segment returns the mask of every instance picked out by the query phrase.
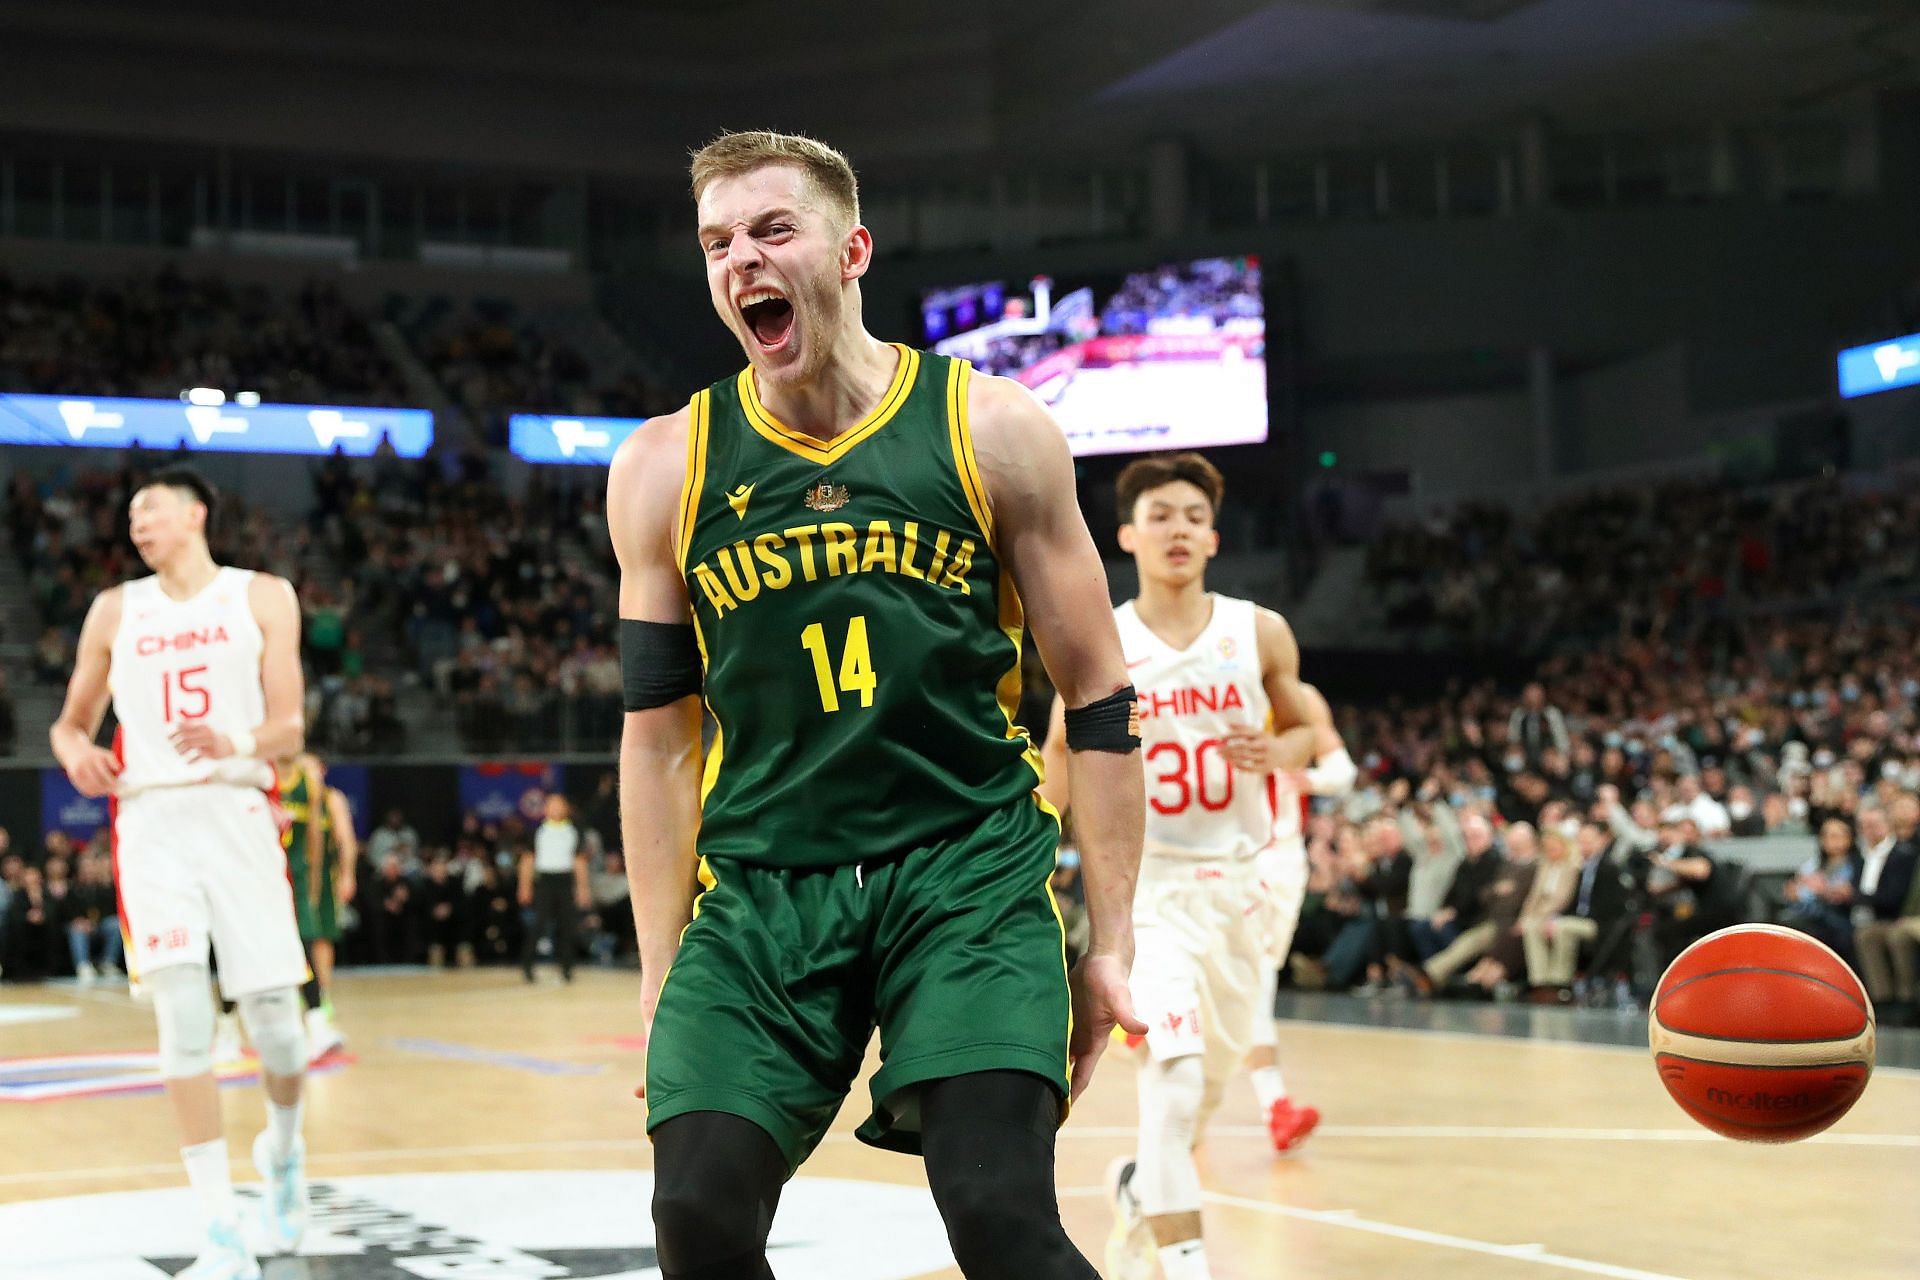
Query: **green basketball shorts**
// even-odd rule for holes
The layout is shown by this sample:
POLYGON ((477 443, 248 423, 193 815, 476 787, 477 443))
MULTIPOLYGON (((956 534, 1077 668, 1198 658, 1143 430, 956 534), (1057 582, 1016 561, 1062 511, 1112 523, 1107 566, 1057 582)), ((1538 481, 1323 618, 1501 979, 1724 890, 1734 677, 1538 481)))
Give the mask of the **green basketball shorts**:
POLYGON ((857 1136, 873 1146, 919 1154, 918 1085, 987 1070, 1019 1070, 1042 1076, 1066 1097, 1071 1014, 1061 921, 1049 886, 1058 840, 1057 820, 1030 798, 993 814, 979 828, 954 839, 853 866, 781 870, 719 858, 702 860, 702 891, 658 1000, 647 1065, 648 1128, 691 1111, 719 1111, 746 1118, 768 1131, 796 1169, 823 1137, 851 1087, 875 1027, 880 1033, 882 1067, 871 1082, 872 1112, 857 1136))

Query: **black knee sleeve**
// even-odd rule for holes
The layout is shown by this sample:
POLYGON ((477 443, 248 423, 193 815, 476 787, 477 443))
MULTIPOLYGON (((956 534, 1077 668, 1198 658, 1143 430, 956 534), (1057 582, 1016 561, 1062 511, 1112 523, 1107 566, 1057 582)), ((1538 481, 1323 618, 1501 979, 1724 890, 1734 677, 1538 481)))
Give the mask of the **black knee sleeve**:
POLYGON ((765 1249, 780 1191, 789 1175, 785 1158, 770 1135, 749 1120, 720 1112, 694 1112, 662 1122, 653 1132, 655 1181, 652 1205, 660 1267, 665 1280, 771 1280, 765 1249))
POLYGON ((959 1266, 970 1280, 1098 1280, 1095 1270, 1069 1241, 1060 1222, 1054 1178, 1054 1142, 1061 1106, 1058 1092, 1041 1077, 1017 1071, 992 1071, 955 1077, 927 1085, 921 1100, 924 1153, 929 1180, 959 1266))

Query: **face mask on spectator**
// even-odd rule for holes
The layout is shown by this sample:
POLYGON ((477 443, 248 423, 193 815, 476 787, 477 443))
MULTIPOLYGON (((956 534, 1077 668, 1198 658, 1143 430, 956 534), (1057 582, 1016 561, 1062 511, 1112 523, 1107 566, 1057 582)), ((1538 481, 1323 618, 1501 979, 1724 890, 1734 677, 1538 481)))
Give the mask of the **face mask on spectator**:
POLYGON ((1727 807, 1731 818, 1737 821, 1743 820, 1753 813, 1753 805, 1745 801, 1737 800, 1729 803, 1727 807))
POLYGON ((1518 754, 1510 754, 1505 757, 1503 762, 1505 770, 1510 773, 1517 773, 1524 768, 1526 763, 1524 755, 1518 754))
POLYGON ((1804 820, 1807 814, 1808 808, 1807 801, 1801 797, 1791 797, 1788 803, 1788 811, 1790 816, 1797 820, 1804 820))

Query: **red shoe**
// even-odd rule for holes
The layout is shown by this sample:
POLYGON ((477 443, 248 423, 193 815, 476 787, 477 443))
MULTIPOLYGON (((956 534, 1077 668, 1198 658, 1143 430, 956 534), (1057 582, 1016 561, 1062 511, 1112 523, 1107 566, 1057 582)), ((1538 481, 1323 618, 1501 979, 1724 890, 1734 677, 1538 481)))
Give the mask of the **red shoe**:
POLYGON ((1295 1107, 1288 1098, 1275 1101, 1269 1113, 1268 1128, 1276 1151, 1284 1153, 1298 1148, 1318 1125, 1321 1115, 1314 1107, 1295 1107))

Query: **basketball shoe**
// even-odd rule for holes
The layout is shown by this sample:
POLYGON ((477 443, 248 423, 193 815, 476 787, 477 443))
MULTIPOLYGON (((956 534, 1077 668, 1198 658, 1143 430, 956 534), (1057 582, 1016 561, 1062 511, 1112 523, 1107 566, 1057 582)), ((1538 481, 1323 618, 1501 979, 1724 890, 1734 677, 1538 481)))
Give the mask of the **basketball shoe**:
POLYGON ((1321 1116, 1316 1108, 1295 1106, 1290 1099, 1282 1098, 1274 1102, 1268 1112, 1268 1129, 1276 1152, 1287 1152, 1298 1148, 1318 1125, 1321 1116))
POLYGON ((1160 1280, 1156 1243, 1130 1185, 1137 1165, 1134 1160, 1122 1157, 1110 1167, 1108 1174, 1111 1201, 1115 1220, 1105 1251, 1106 1276, 1111 1280, 1160 1280))
POLYGON ((307 1011, 305 1020, 309 1052, 309 1063, 316 1063, 336 1050, 344 1048, 344 1036, 335 1023, 329 1009, 325 1005, 307 1011))
POLYGON ((274 1160, 270 1131, 263 1130, 255 1139, 253 1150, 254 1163, 264 1182, 261 1206, 262 1223, 273 1252, 290 1252, 297 1247, 306 1227, 309 1214, 309 1199, 304 1167, 305 1144, 303 1137, 296 1136, 284 1159, 274 1160))
POLYGON ((207 1242, 196 1260, 178 1274, 174 1280, 259 1280, 262 1275, 261 1267, 243 1240, 237 1224, 232 1222, 215 1222, 209 1225, 207 1242))

